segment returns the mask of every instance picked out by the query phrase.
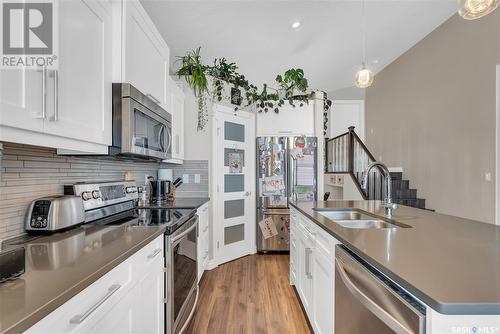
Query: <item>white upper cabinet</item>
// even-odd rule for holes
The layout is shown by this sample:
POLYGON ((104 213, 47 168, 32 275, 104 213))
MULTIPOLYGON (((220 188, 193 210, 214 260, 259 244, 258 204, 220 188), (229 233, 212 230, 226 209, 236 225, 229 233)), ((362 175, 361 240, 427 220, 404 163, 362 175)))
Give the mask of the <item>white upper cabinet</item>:
POLYGON ((279 108, 279 113, 274 112, 273 108, 269 108, 268 112, 257 113, 257 136, 278 136, 301 135, 306 135, 313 136, 315 132, 314 129, 314 102, 310 100, 309 104, 304 103, 304 105, 300 108, 300 102, 295 102, 296 107, 294 107, 285 102, 285 105, 279 108))
POLYGON ((43 76, 47 74, 40 70, 25 70, 1 69, 0 74, 0 124, 6 126, 18 129, 40 132, 43 132, 43 111, 42 84, 43 76))
POLYGON ((59 69, 32 69, 28 70, 20 69, 2 70, 0 77, 0 140, 98 154, 106 154, 112 139, 111 95, 112 61, 111 45, 112 23, 111 2, 103 0, 58 1, 59 15, 59 50, 57 55, 59 62, 59 69))
POLYGON ((59 71, 49 71, 47 92, 54 97, 50 100, 45 132, 64 137, 83 140, 105 145, 111 145, 112 99, 111 35, 112 31, 111 20, 111 5, 108 1, 82 0, 75 1, 59 1, 59 10, 60 25, 59 32, 60 44, 59 71))
POLYGON ((171 113, 170 109, 169 92, 169 48, 140 3, 135 0, 117 1, 113 3, 114 8, 113 12, 114 28, 113 44, 114 62, 113 81, 130 83, 143 93, 150 97, 171 113))
POLYGON ((169 111, 172 113, 172 159, 166 161, 168 162, 173 163, 182 163, 184 158, 184 105, 185 97, 182 89, 178 86, 176 82, 169 77, 170 87, 170 97, 171 101, 170 105, 171 107, 169 111))

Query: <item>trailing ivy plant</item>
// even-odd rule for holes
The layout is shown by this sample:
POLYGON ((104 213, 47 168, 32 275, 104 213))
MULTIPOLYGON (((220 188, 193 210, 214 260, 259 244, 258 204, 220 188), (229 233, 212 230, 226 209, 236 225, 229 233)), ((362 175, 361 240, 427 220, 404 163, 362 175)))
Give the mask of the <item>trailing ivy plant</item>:
MULTIPOLYGON (((245 108, 252 105, 257 107, 258 112, 266 112, 273 111, 278 114, 281 108, 287 103, 296 108, 296 101, 302 106, 313 98, 313 93, 307 92, 308 88, 308 81, 305 77, 303 69, 297 68, 292 68, 288 70, 282 75, 277 75, 275 80, 279 88, 275 90, 264 83, 261 91, 259 91, 257 86, 249 82, 244 75, 238 73, 238 66, 233 62, 229 62, 224 58, 216 58, 211 66, 203 65, 201 58, 201 48, 199 47, 178 59, 182 61, 182 67, 175 73, 180 77, 184 77, 187 82, 194 92, 198 99, 198 129, 202 130, 207 123, 208 119, 207 104, 206 98, 209 94, 213 101, 219 102, 223 100, 224 96, 224 84, 228 83, 239 89, 243 89, 246 102, 245 108), (213 86, 210 92, 208 88, 208 81, 207 76, 213 77, 213 86), (274 90, 274 92, 269 92, 269 90, 274 90)), ((324 105, 324 132, 326 136, 327 112, 333 103, 327 99, 325 94, 324 105)), ((234 111, 238 110, 238 106, 236 106, 234 111)))
POLYGON ((206 74, 207 67, 202 63, 201 56, 201 46, 196 49, 188 52, 183 57, 178 57, 182 64, 181 68, 176 73, 179 77, 183 76, 188 84, 193 90, 198 99, 198 124, 197 126, 198 130, 203 130, 208 120, 208 113, 205 96, 204 94, 208 91, 208 80, 206 74))

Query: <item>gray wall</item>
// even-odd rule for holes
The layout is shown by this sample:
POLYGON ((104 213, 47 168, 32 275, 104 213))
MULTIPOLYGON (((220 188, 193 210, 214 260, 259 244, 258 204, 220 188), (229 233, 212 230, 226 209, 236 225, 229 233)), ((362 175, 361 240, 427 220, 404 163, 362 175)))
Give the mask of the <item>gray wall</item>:
POLYGON ((500 9, 491 15, 477 21, 467 21, 455 15, 377 75, 373 86, 366 90, 366 130, 368 147, 376 157, 380 157, 390 166, 402 166, 413 187, 418 188, 419 196, 427 199, 427 206, 440 212, 493 223, 495 215, 495 137, 496 65, 500 63, 500 9), (485 173, 491 173, 491 182, 485 181, 485 173))
POLYGON ((348 87, 328 92, 327 94, 329 99, 336 100, 364 100, 365 98, 365 89, 361 89, 355 86, 351 86, 353 87, 348 87))
POLYGON ((132 177, 142 185, 145 174, 157 176, 157 169, 161 167, 173 169, 174 178, 188 173, 190 177, 190 183, 181 185, 177 193, 177 197, 208 197, 208 162, 196 160, 186 161, 181 165, 160 164, 153 162, 142 162, 117 160, 108 158, 74 157, 57 156, 53 149, 6 143, 4 146, 2 163, 0 167, 0 239, 10 238, 24 233, 23 224, 26 211, 32 200, 44 196, 63 194, 63 185, 78 182, 94 181, 123 180, 127 171, 132 172, 132 177), (200 174, 201 183, 193 184, 193 174, 200 174))

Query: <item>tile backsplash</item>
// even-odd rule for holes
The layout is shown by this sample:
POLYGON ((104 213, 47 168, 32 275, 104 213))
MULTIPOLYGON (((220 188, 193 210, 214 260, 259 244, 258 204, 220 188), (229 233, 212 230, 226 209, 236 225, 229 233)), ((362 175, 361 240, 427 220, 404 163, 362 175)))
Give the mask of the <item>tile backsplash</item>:
POLYGON ((144 175, 152 175, 156 177, 158 168, 173 168, 173 178, 181 177, 186 173, 189 177, 189 183, 184 183, 177 191, 177 197, 208 197, 208 160, 194 160, 184 161, 184 165, 164 164, 156 162, 149 162, 122 160, 106 157, 87 157, 59 156, 54 149, 7 143, 3 143, 3 153, 0 148, 0 240, 24 234, 24 218, 28 207, 32 200, 43 196, 58 195, 63 193, 63 185, 77 182, 123 180, 126 172, 130 172, 139 185, 144 182, 144 175), (200 174, 200 183, 194 183, 195 174, 200 174))

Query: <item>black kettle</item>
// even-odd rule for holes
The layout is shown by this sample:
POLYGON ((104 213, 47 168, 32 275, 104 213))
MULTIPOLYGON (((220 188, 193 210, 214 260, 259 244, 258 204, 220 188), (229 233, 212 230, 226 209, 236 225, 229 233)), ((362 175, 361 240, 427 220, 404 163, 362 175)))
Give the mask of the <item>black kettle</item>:
POLYGON ((153 202, 162 202, 166 201, 171 191, 171 181, 165 180, 149 180, 150 184, 151 194, 150 200, 153 202))

